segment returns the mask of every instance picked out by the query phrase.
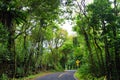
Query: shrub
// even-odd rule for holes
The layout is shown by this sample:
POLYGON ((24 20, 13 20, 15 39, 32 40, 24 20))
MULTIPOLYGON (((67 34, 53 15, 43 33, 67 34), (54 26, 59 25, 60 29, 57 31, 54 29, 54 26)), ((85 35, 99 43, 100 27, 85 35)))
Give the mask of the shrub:
POLYGON ((7 75, 6 74, 2 74, 0 78, 0 80, 9 80, 7 75))

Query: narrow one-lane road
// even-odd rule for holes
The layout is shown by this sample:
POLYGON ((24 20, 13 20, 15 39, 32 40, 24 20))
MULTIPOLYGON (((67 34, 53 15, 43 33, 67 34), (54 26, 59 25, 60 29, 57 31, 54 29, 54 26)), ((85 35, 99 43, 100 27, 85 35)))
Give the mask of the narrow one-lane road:
POLYGON ((74 74, 75 70, 68 70, 70 71, 60 72, 59 72, 52 74, 47 75, 36 79, 37 80, 77 80, 74 78, 74 74))

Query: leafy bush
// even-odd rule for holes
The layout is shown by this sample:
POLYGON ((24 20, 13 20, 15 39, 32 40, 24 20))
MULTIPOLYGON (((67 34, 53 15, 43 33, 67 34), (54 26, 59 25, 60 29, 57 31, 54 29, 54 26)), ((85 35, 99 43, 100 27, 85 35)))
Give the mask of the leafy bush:
POLYGON ((7 41, 8 35, 7 29, 0 23, 0 44, 2 42, 3 43, 7 41))
POLYGON ((56 64, 54 68, 55 68, 56 71, 62 71, 63 69, 61 65, 60 64, 59 62, 58 64, 56 64))
POLYGON ((90 69, 89 64, 86 63, 86 64, 81 65, 81 66, 75 74, 75 75, 78 79, 79 80, 79 79, 82 80, 104 80, 104 77, 97 78, 93 76, 92 75, 90 69))
POLYGON ((17 73, 16 77, 22 77, 24 73, 24 71, 22 67, 17 67, 17 70, 16 75, 17 73))
POLYGON ((2 74, 0 78, 0 80, 9 80, 6 74, 2 74))

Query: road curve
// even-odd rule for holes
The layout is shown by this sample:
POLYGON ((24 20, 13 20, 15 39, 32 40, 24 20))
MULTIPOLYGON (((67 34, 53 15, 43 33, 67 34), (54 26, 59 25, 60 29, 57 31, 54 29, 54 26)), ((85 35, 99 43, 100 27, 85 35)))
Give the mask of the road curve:
POLYGON ((62 72, 58 72, 53 74, 49 74, 45 76, 35 79, 38 80, 77 80, 74 78, 74 74, 75 70, 67 70, 69 71, 62 72))

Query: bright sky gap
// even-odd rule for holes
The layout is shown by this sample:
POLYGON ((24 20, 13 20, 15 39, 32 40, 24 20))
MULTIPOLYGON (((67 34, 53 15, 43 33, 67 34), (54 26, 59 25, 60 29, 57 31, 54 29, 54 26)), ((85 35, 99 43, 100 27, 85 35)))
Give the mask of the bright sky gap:
MULTIPOLYGON (((75 33, 76 32, 72 31, 72 27, 75 25, 71 24, 71 22, 66 20, 65 22, 66 23, 60 26, 64 29, 67 30, 68 34, 71 35, 75 35, 75 33)), ((88 4, 92 3, 94 1, 92 0, 85 0, 85 3, 88 4)), ((82 0, 77 0, 80 2, 82 0)))

